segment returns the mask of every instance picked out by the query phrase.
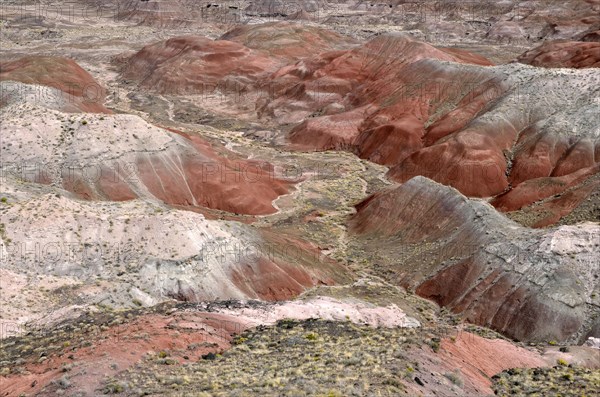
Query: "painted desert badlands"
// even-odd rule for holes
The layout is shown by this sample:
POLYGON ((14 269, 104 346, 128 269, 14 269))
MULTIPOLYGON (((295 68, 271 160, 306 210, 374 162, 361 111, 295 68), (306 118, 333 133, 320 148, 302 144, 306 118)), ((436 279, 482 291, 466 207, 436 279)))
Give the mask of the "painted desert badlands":
POLYGON ((600 0, 367 1, 353 0, 212 0, 3 0, 0 9, 0 396, 458 396, 595 396, 600 394, 600 0))

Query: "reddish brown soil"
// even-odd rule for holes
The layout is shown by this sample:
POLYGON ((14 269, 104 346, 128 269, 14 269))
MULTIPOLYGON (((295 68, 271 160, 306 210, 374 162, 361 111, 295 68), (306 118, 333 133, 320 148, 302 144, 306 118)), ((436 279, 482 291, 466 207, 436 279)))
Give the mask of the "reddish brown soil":
POLYGON ((289 23, 270 23, 258 25, 246 25, 236 28, 222 36, 218 41, 199 36, 183 36, 173 38, 147 46, 130 58, 122 73, 125 79, 138 81, 140 88, 162 93, 208 95, 216 91, 240 96, 255 90, 265 82, 257 83, 286 64, 321 51, 350 45, 354 41, 331 31, 289 23))
POLYGON ((10 80, 30 84, 42 85, 56 88, 68 95, 80 99, 77 103, 80 111, 84 112, 105 113, 113 113, 104 107, 104 102, 106 95, 106 90, 87 72, 71 59, 61 57, 41 56, 27 56, 14 61, 0 63, 0 81, 10 80))
POLYGON ((355 40, 351 38, 326 29, 289 22, 274 22, 256 25, 250 24, 241 25, 223 35, 220 39, 236 42, 253 49, 263 51, 273 57, 286 59, 288 61, 293 61, 319 53, 356 44, 355 40))
POLYGON ((552 68, 583 68, 600 67, 600 42, 595 42, 558 41, 554 42, 546 42, 540 46, 524 53, 518 59, 519 62, 534 66, 552 68))
MULTIPOLYGON (((600 172, 600 164, 586 168, 582 168, 577 171, 567 175, 551 177, 541 177, 524 181, 508 192, 495 198, 491 203, 500 211, 506 212, 518 210, 530 204, 559 194, 578 185, 600 172)), ((562 208, 566 210, 568 207, 562 208)))
MULTIPOLYGON (((467 199, 455 190, 418 176, 404 184, 379 191, 357 206, 357 214, 351 218, 349 226, 364 248, 387 258, 377 268, 401 286, 414 290, 419 295, 461 314, 467 321, 493 328, 518 340, 565 340, 589 329, 585 297, 593 295, 593 290, 578 282, 580 273, 591 271, 597 245, 597 227, 592 224, 544 231, 522 227, 510 221, 487 203, 467 199), (573 239, 573 252, 569 255, 549 255, 548 240, 568 248, 569 239, 573 239), (545 281, 539 282, 537 274, 544 275, 545 281)), ((566 201, 558 204, 567 208, 572 204, 566 201)), ((572 197, 570 201, 579 201, 582 197, 572 197)), ((582 196, 576 189, 572 196, 582 196)), ((556 207, 553 212, 561 214, 556 207)))
POLYGON ((471 333, 461 332, 456 336, 455 340, 443 339, 441 343, 440 358, 450 369, 458 369, 464 377, 465 383, 469 383, 480 395, 488 395, 493 394, 491 387, 491 376, 511 368, 531 368, 547 366, 545 361, 537 354, 523 348, 519 348, 508 342, 500 339, 490 340, 471 333))
MULTIPOLYGON (((66 373, 61 370, 63 365, 73 364, 73 368, 68 374, 72 385, 77 389, 91 395, 102 394, 98 389, 106 378, 126 370, 142 359, 150 351, 156 356, 161 351, 169 352, 169 358, 176 359, 179 365, 188 361, 197 361, 204 354, 221 351, 229 347, 232 335, 246 329, 248 325, 241 323, 233 316, 211 313, 196 312, 189 315, 183 313, 172 316, 152 315, 141 317, 127 324, 113 327, 97 335, 90 341, 93 345, 72 351, 65 347, 63 355, 53 356, 41 363, 36 363, 37 357, 33 357, 25 366, 30 373, 25 375, 12 375, 2 379, 3 396, 17 396, 23 393, 38 393, 53 380, 59 379, 66 373), (191 344, 196 344, 197 348, 189 350, 191 344)), ((42 395, 53 395, 50 391, 42 395)))
POLYGON ((137 81, 141 88, 163 93, 176 94, 193 94, 208 95, 217 90, 222 92, 231 91, 238 94, 251 88, 259 78, 265 76, 276 69, 280 63, 264 54, 231 41, 221 40, 215 41, 201 36, 184 36, 173 38, 145 47, 131 58, 127 64, 122 74, 124 78, 137 81))

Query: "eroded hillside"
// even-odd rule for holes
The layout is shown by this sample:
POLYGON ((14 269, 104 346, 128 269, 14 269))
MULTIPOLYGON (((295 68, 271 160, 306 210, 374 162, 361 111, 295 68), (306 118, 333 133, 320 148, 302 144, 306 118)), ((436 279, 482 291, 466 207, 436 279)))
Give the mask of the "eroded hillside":
POLYGON ((600 89, 598 0, 473 2, 255 1, 141 1, 79 0, 68 3, 38 0, 2 2, 0 17, 0 344, 0 394, 4 396, 188 395, 215 396, 371 396, 595 395, 600 392, 600 89))

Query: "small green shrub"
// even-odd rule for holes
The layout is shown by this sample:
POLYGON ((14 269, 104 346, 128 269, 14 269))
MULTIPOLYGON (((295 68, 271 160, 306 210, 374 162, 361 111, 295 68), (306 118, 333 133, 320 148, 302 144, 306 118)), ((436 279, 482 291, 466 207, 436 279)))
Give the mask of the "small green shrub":
POLYGON ((557 360, 557 364, 561 366, 568 366, 568 362, 565 360, 561 358, 560 358, 557 360))

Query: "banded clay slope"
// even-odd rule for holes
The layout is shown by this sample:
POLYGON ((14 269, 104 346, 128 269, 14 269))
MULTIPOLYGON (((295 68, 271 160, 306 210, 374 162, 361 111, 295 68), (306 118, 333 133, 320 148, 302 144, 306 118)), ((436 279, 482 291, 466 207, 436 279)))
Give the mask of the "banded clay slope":
POLYGON ((517 61, 526 64, 539 67, 554 68, 600 68, 600 42, 557 41, 559 42, 547 42, 538 47, 526 52, 518 57, 517 61))
POLYGON ((259 82, 288 62, 334 46, 351 43, 351 39, 323 29, 281 22, 238 27, 222 36, 218 41, 198 36, 186 36, 173 38, 147 46, 129 59, 122 72, 122 78, 137 82, 140 88, 167 94, 209 94, 217 90, 224 94, 242 95, 251 93, 259 87, 259 82))
MULTIPOLYGON (((140 305, 150 306, 168 299, 187 301, 239 299, 285 300, 296 296, 309 287, 349 281, 348 273, 339 265, 329 260, 316 248, 305 242, 285 238, 271 239, 252 227, 234 222, 206 220, 203 215, 137 200, 122 203, 80 201, 57 189, 52 193, 23 197, 22 182, 16 181, 6 188, 7 203, 3 203, 0 214, 3 285, 11 291, 19 285, 19 294, 2 294, 5 320, 24 322, 61 308, 63 317, 72 305, 83 306, 102 303, 112 307, 134 306, 134 302, 140 305)), ((61 310, 55 314, 60 318, 61 310)))
MULTIPOLYGON (((539 213, 534 219, 533 227, 541 227, 551 225, 570 215, 572 211, 579 212, 582 207, 591 206, 592 210, 600 205, 592 193, 598 189, 598 179, 600 175, 600 164, 595 166, 582 169, 569 175, 558 177, 543 177, 525 181, 509 191, 491 200, 491 204, 501 211, 506 212, 539 213), (587 205, 591 199, 592 202, 587 205)), ((598 216, 592 212, 584 220, 599 221, 598 216)))
MULTIPOLYGON (((34 85, 52 87, 61 91, 64 98, 66 111, 73 111, 103 113, 113 113, 104 107, 104 101, 106 97, 106 90, 86 71, 73 60, 61 57, 41 56, 28 56, 17 60, 0 63, 0 81, 11 81, 34 85)), ((8 94, 20 93, 20 86, 14 86, 10 87, 5 85, 8 94)))
POLYGON ((185 207, 204 207, 236 213, 256 215, 277 212, 271 202, 288 191, 290 184, 278 178, 272 165, 265 162, 240 158, 223 148, 213 147, 201 138, 159 128, 146 122, 138 116, 126 115, 68 114, 26 103, 15 103, 0 110, 3 120, 3 161, 13 164, 25 164, 34 171, 14 170, 22 179, 32 182, 57 185, 84 199, 122 201, 138 198, 185 207), (12 137, 9 145, 6 137, 12 137))
MULTIPOLYGON (((544 227, 558 223, 561 224, 574 224, 586 221, 591 221, 600 222, 600 172, 594 175, 580 184, 570 187, 559 182, 557 190, 562 190, 562 192, 523 207, 518 210, 506 212, 508 216, 525 226, 536 227, 544 227)), ((502 197, 498 200, 492 200, 492 204, 497 204, 502 201, 502 197)), ((513 194, 512 197, 516 200, 518 195, 513 194)))
POLYGON ((455 190, 422 177, 415 177, 406 183, 378 192, 357 206, 357 214, 350 220, 350 227, 363 250, 380 256, 382 272, 390 271, 391 275, 386 276, 399 284, 462 315, 467 321, 490 327, 518 340, 537 341, 583 341, 589 336, 597 336, 599 318, 600 266, 597 260, 600 254, 600 226, 596 223, 586 223, 543 230, 525 228, 509 220, 484 201, 470 200, 455 190))
POLYGON ((213 40, 198 36, 185 36, 174 38, 145 47, 129 60, 122 74, 125 79, 130 79, 138 82, 141 88, 163 93, 177 94, 194 93, 210 93, 218 88, 224 91, 240 91, 250 89, 257 80, 277 68, 278 63, 264 54, 250 49, 240 44, 224 40, 213 40))
POLYGON ((273 57, 286 59, 288 61, 295 61, 321 52, 346 49, 358 43, 354 39, 322 27, 307 25, 291 22, 270 22, 254 25, 240 25, 221 36, 221 40, 233 41, 255 50, 260 50, 273 57))
POLYGON ((390 35, 380 37, 345 55, 310 62, 304 61, 276 76, 274 86, 284 86, 277 97, 258 110, 280 121, 288 120, 303 121, 288 134, 292 147, 304 150, 351 149, 361 157, 391 167, 388 178, 402 183, 419 174, 459 189, 463 194, 474 197, 492 197, 520 187, 519 203, 497 205, 505 211, 514 211, 579 184, 598 172, 600 145, 600 127, 597 121, 597 101, 600 96, 600 74, 597 69, 574 70, 560 69, 555 70, 539 69, 517 64, 487 67, 457 63, 456 61, 483 62, 463 52, 458 60, 452 51, 444 52, 404 36, 390 35), (539 190, 541 184, 551 184, 555 188, 539 190))
POLYGON ((362 97, 361 87, 378 82, 386 82, 386 90, 395 89, 400 83, 393 80, 400 75, 407 64, 428 58, 446 61, 463 62, 490 65, 489 61, 482 57, 464 51, 439 49, 415 40, 404 34, 383 34, 352 50, 340 51, 326 51, 284 67, 274 74, 268 82, 274 92, 273 99, 258 108, 259 116, 272 116, 280 123, 296 123, 311 117, 289 135, 292 143, 309 147, 333 146, 348 143, 352 137, 338 137, 335 131, 329 132, 328 124, 332 127, 339 123, 341 130, 347 124, 352 126, 357 122, 345 121, 358 119, 353 113, 364 114, 369 105, 375 105, 387 99, 385 94, 372 92, 368 99, 362 97), (324 137, 311 144, 322 133, 324 137), (332 115, 318 118, 323 113, 332 115), (319 124, 323 124, 320 131, 319 124))

